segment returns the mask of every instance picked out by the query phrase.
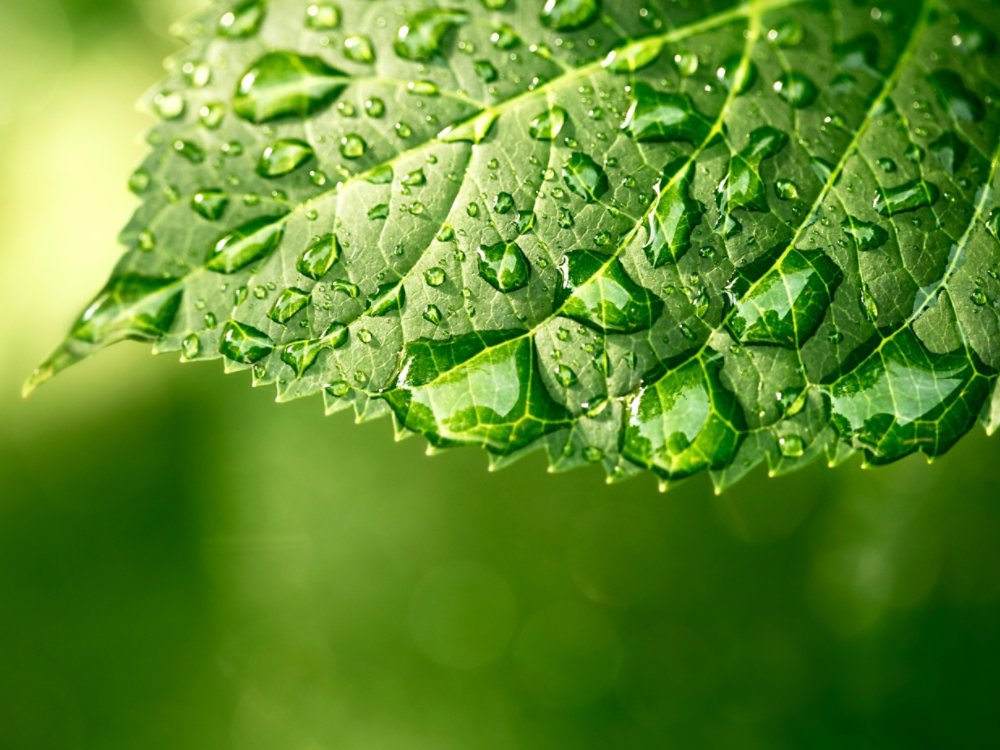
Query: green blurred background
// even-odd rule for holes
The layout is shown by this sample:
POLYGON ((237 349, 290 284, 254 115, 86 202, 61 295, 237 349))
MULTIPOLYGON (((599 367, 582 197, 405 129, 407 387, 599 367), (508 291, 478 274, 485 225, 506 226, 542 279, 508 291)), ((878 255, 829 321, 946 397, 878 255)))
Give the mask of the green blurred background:
POLYGON ((857 461, 833 473, 822 467, 774 481, 759 473, 719 499, 702 477, 663 497, 649 480, 606 489, 598 471, 550 477, 539 457, 495 475, 474 450, 427 459, 418 440, 396 445, 387 422, 357 427, 344 417, 325 419, 316 400, 282 406, 211 365, 181 366, 135 345, 119 347, 57 379, 26 403, 19 399, 20 384, 103 280, 120 252, 112 240, 134 206, 124 182, 144 150, 136 136, 150 123, 131 104, 156 80, 173 43, 161 32, 195 0, 1 0, 0 19, 0 749, 422 750, 544 748, 975 748, 1000 746, 1000 508, 996 481, 1000 444, 976 433, 932 467, 917 458, 881 471, 862 472, 857 461))

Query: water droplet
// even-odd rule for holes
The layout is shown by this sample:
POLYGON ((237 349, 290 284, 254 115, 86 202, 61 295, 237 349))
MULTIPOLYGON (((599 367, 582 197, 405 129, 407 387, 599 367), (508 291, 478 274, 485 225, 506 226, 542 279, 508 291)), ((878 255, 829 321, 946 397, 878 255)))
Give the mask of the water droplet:
POLYGON ((373 317, 379 317, 387 315, 392 312, 401 311, 406 301, 406 294, 405 287, 399 282, 390 282, 380 286, 370 298, 372 305, 368 313, 373 317))
POLYGON ((483 59, 475 61, 474 68, 477 75, 484 83, 491 83, 497 80, 499 74, 495 66, 488 60, 483 59))
POLYGON ((805 442, 800 436, 792 434, 793 435, 784 435, 779 438, 778 444, 780 455, 785 458, 800 458, 804 456, 806 447, 805 442))
POLYGON ((942 167, 952 174, 958 173, 969 153, 969 145, 953 132, 949 131, 943 134, 930 144, 929 150, 942 167))
POLYGON ((178 139, 172 144, 174 152, 179 156, 194 164, 200 164, 204 162, 205 158, 205 153, 201 146, 191 141, 178 139))
POLYGON ((652 385, 643 389, 627 403, 621 454, 635 464, 648 468, 669 479, 681 479, 707 469, 717 469, 726 466, 734 457, 742 439, 744 417, 736 397, 723 386, 720 375, 721 368, 717 361, 702 362, 696 360, 670 371, 652 385))
POLYGON ((440 52, 445 37, 450 30, 469 21, 469 15, 465 11, 441 8, 431 8, 415 12, 398 31, 394 47, 397 54, 405 60, 427 62, 440 52))
POLYGON ((603 332, 616 333, 633 333, 649 329, 661 315, 664 305, 660 298, 631 279, 620 261, 590 250, 577 250, 568 254, 560 268, 563 282, 558 296, 563 315, 603 332))
POLYGON ((423 318, 428 322, 437 327, 442 322, 443 318, 440 308, 432 304, 428 304, 423 311, 423 318))
POLYGON ((344 53, 348 60, 360 63, 369 64, 374 63, 376 58, 375 51, 370 38, 368 36, 360 34, 348 35, 344 40, 344 53))
POLYGON ((166 91, 157 94, 153 100, 153 107, 159 117, 165 120, 176 120, 183 116, 186 110, 186 103, 182 94, 178 92, 166 91))
POLYGON ((570 388, 577 384, 578 380, 578 377, 575 371, 566 365, 559 365, 555 368, 553 373, 557 382, 564 388, 570 388))
POLYGON ((435 288, 443 285, 447 279, 447 275, 443 269, 439 267, 432 267, 425 272, 424 275, 425 282, 430 286, 435 288))
POLYGON ((482 245, 478 251, 478 267, 480 277, 494 288, 503 293, 511 293, 527 286, 531 270, 529 262, 520 247, 515 243, 506 243, 502 242, 492 245, 482 245))
POLYGON ((741 342, 795 347, 799 347, 814 334, 825 317, 834 295, 845 277, 839 267, 824 252, 793 249, 789 252, 776 269, 765 275, 735 307, 730 322, 730 327, 741 342))
POLYGON ((478 144, 484 141, 491 131, 499 115, 495 110, 485 110, 471 119, 445 129, 438 135, 439 139, 446 143, 457 142, 467 142, 478 144))
POLYGON ((870 251, 880 248, 888 241, 889 235, 885 229, 875 224, 869 223, 853 217, 848 216, 841 225, 845 232, 855 243, 860 251, 870 251))
POLYGON ((513 196, 509 193, 505 192, 501 192, 494 198, 494 211, 498 214, 505 215, 514 209, 515 205, 513 196))
POLYGON ((297 263, 297 270, 303 275, 317 281, 323 278, 339 260, 341 256, 340 242, 335 234, 327 234, 313 240, 297 263))
POLYGON ((216 243, 205 264, 208 270, 219 273, 231 274, 268 255, 278 246, 283 236, 285 224, 285 214, 277 215, 263 216, 250 220, 224 236, 216 243))
POLYGON ((801 197, 797 186, 793 181, 785 179, 778 179, 775 184, 775 193, 781 200, 790 201, 797 200, 801 197))
POLYGON ((256 364, 268 356, 274 350, 274 343, 265 333, 247 324, 231 320, 226 323, 223 330, 219 348, 220 353, 231 360, 244 364, 256 364))
POLYGON ((534 342, 519 331, 496 330, 476 332, 443 340, 419 340, 406 346, 394 387, 383 395, 399 421, 410 430, 424 435, 435 445, 479 445, 494 453, 508 454, 524 448, 547 434, 560 430, 569 422, 569 415, 549 394, 538 370, 534 342))
POLYGON ((380 118, 384 115, 386 107, 384 102, 381 98, 373 97, 366 100, 365 105, 365 111, 367 115, 373 118, 380 118))
POLYGON ((284 290, 278 297, 268 313, 268 317, 273 321, 280 324, 285 324, 299 312, 310 304, 310 294, 300 289, 292 287, 284 290))
POLYGON ((685 141, 699 147, 708 137, 712 130, 712 124, 696 108, 690 96, 684 93, 670 93, 659 91, 641 80, 633 87, 633 99, 622 127, 625 132, 639 142, 656 142, 685 141))
POLYGON ((659 58, 664 46, 662 39, 650 38, 635 41, 620 49, 611 51, 601 64, 613 73, 632 73, 643 69, 653 64, 659 58))
POLYGON ((927 350, 912 331, 904 328, 883 343, 879 350, 831 387, 831 421, 844 440, 857 447, 864 449, 870 462, 877 464, 889 463, 919 450, 932 457, 943 453, 973 426, 992 385, 964 350, 949 354, 939 354, 927 350))
POLYGON ((143 194, 149 187, 151 182, 151 178, 148 172, 143 169, 139 169, 132 174, 129 180, 128 186, 130 191, 137 195, 143 194))
POLYGON ((306 13, 306 24, 308 28, 319 31, 327 31, 339 27, 341 20, 341 13, 339 8, 335 5, 331 3, 315 3, 308 6, 306 13))
POLYGON ((347 86, 349 79, 343 72, 329 66, 318 58, 302 56, 291 52, 272 52, 261 57, 242 77, 233 103, 234 111, 242 118, 258 124, 289 116, 305 117, 327 107, 335 101, 347 86))
POLYGON ((287 175, 299 168, 314 157, 314 151, 308 143, 295 139, 284 139, 276 142, 266 147, 262 154, 257 166, 256 171, 260 176, 271 179, 287 175))
POLYGON ((182 358, 188 361, 197 359, 200 355, 201 351, 201 341, 197 334, 192 333, 185 337, 181 343, 181 350, 182 358))
POLYGON ((805 36, 805 31, 800 21, 796 19, 786 19, 776 25, 768 31, 767 36, 768 40, 779 47, 786 48, 794 47, 801 44, 805 36))
POLYGON ((656 197, 655 209, 650 213, 647 240, 643 248, 648 261, 655 269, 670 261, 677 261, 690 249, 692 233, 704 216, 704 207, 690 196, 692 165, 683 157, 666 167, 662 181, 655 187, 656 197))
POLYGON ((941 105, 948 110, 951 116, 960 121, 979 122, 985 118, 985 105, 978 95, 967 88, 961 76, 951 70, 939 70, 934 72, 929 76, 929 80, 936 92, 941 105))
POLYGON ((349 335, 348 329, 340 323, 334 323, 319 339, 307 339, 291 342, 282 347, 280 355, 281 360, 292 369, 297 377, 301 378, 316 362, 321 352, 342 347, 347 342, 349 335))
POLYGON ((556 31, 572 31, 585 27, 597 19, 601 10, 601 0, 547 0, 541 12, 541 21, 543 25, 556 31))
POLYGON ((495 27, 493 32, 490 37, 491 43, 497 48, 501 50, 509 50, 521 44, 521 39, 513 28, 506 24, 500 24, 495 27))
POLYGON ((799 109, 808 107, 818 98, 819 90, 813 81, 803 74, 792 71, 784 74, 773 84, 774 91, 793 107, 799 109))
POLYGON ((988 215, 984 223, 987 229, 994 238, 998 241, 1000 241, 1000 208, 993 208, 988 215))
POLYGON ((875 68, 878 63, 880 52, 880 45, 878 39, 870 33, 865 33, 838 44, 834 45, 834 53, 841 67, 848 69, 867 68, 875 68))
POLYGON ((717 193, 717 200, 720 210, 726 215, 739 207, 754 211, 764 211, 768 210, 765 188, 760 176, 760 167, 763 161, 778 154, 788 142, 788 136, 770 127, 765 126, 752 132, 747 147, 731 159, 726 176, 720 184, 717 193))
POLYGON ((358 134, 350 133, 342 137, 340 143, 340 153, 345 159, 356 160, 361 158, 367 153, 367 144, 363 138, 358 134))
POLYGON ((568 116, 566 110, 561 107, 554 106, 535 117, 530 124, 529 133, 533 139, 541 141, 554 141, 563 130, 568 116))
POLYGON ((246 38, 257 33, 263 21, 265 14, 265 5, 263 0, 244 0, 235 4, 232 9, 224 13, 220 18, 217 25, 218 35, 230 38, 246 38))
POLYGON ((606 173, 590 156, 581 152, 574 152, 563 166, 562 173, 563 180, 569 189, 589 203, 598 201, 609 189, 609 183, 606 173))
POLYGON ((932 206, 936 203, 940 195, 940 191, 935 184, 917 179, 892 188, 878 188, 873 204, 874 209, 882 216, 891 217, 898 214, 932 206))
POLYGON ((740 55, 733 55, 726 58, 716 70, 716 76, 719 81, 736 96, 746 93, 756 82, 758 75, 756 65, 749 59, 745 59, 740 55))
POLYGON ((229 204, 230 198, 224 191, 217 189, 206 189, 197 192, 191 199, 191 209, 207 220, 212 221, 217 221, 223 216, 229 204))

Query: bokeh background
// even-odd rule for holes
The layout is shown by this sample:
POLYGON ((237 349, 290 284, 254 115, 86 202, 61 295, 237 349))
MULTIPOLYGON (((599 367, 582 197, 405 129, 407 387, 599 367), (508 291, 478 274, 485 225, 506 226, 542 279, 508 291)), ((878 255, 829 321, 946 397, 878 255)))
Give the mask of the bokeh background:
POLYGON ((703 477, 661 496, 649 480, 606 489, 599 471, 549 477, 539 457, 493 475, 475 450, 426 459, 419 441, 395 444, 388 422, 356 427, 344 416, 325 420, 314 400, 281 407, 214 365, 181 366, 138 345, 123 345, 60 377, 26 403, 18 397, 22 379, 56 342, 119 256, 114 237, 134 206, 124 182, 144 152, 137 136, 149 123, 132 104, 156 79, 174 43, 163 32, 196 0, 0 0, 0 747, 4 750, 407 750, 649 748, 984 748, 1000 746, 1000 443, 977 432, 932 467, 919 457, 880 471, 814 469, 773 481, 761 472, 719 499, 703 477))

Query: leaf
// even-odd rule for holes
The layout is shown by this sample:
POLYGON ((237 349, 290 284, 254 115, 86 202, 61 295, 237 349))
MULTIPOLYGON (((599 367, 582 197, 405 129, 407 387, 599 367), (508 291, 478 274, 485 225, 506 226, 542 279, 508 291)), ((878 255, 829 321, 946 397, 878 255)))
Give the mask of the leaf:
POLYGON ((248 0, 219 4, 184 27, 190 47, 171 62, 169 77, 148 100, 161 122, 149 134, 150 156, 129 183, 143 203, 121 237, 128 249, 109 283, 27 388, 111 343, 136 338, 189 360, 224 358, 228 371, 251 369, 255 385, 274 384, 282 401, 321 393, 329 413, 352 407, 363 420, 391 413, 402 433, 422 433, 434 446, 479 445, 500 465, 544 447, 555 471, 601 462, 615 481, 649 469, 665 484, 706 470, 724 488, 765 460, 779 474, 823 456, 833 465, 859 449, 875 465, 913 454, 941 455, 980 419, 992 431, 998 424, 1000 205, 996 195, 1000 117, 996 72, 999 17, 990 4, 961 0, 869 4, 786 0, 618 3, 595 0, 344 0, 310 5, 299 0, 248 0))

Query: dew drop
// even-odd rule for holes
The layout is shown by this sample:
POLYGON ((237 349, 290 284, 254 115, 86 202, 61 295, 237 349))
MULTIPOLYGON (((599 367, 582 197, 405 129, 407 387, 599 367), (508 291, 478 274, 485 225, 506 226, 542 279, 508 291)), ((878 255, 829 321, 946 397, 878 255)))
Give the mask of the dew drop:
POLYGON ((255 62, 241 78, 233 103, 234 111, 242 118, 258 124, 289 116, 305 117, 327 107, 335 101, 347 86, 349 79, 343 72, 329 66, 318 58, 302 56, 291 52, 273 52, 265 55, 255 62))
POLYGON ((231 320, 226 323, 223 330, 219 348, 220 353, 232 361, 244 364, 255 364, 266 358, 274 350, 274 342, 263 332, 247 324, 231 320))
POLYGON ((295 139, 284 139, 276 142, 266 147, 258 163, 256 170, 259 175, 265 178, 272 179, 286 175, 296 170, 312 159, 315 155, 311 146, 306 142, 295 139))
POLYGON ((314 239, 297 262, 297 269, 301 274, 314 280, 321 280, 339 260, 341 256, 341 248, 337 235, 330 233, 314 239))

